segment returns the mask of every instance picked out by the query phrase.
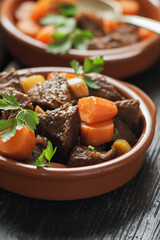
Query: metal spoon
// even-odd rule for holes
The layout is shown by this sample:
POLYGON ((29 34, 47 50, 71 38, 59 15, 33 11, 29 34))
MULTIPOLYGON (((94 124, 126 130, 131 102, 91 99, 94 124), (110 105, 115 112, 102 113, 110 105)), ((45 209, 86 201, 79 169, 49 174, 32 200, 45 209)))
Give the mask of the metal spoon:
POLYGON ((99 0, 109 6, 112 10, 112 13, 111 18, 112 18, 117 21, 120 22, 128 23, 133 25, 147 29, 160 35, 160 21, 158 21, 144 17, 135 15, 123 15, 121 6, 120 5, 117 0, 99 0))

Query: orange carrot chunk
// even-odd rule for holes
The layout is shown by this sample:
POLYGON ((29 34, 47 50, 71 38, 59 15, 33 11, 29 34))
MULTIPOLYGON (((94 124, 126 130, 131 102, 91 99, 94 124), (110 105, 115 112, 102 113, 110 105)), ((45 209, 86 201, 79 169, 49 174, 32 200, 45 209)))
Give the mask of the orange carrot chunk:
POLYGON ((50 8, 51 4, 53 0, 39 0, 36 4, 34 10, 32 14, 32 19, 36 21, 40 21, 38 20, 45 16, 48 12, 50 8))
POLYGON ((52 36, 55 32, 56 31, 54 25, 47 25, 49 26, 45 26, 40 29, 36 35, 36 39, 42 42, 47 44, 51 42, 53 42, 53 40, 52 36))
POLYGON ((154 33, 146 29, 142 28, 138 28, 138 34, 140 39, 142 40, 147 38, 153 35, 154 33))
POLYGON ((133 14, 138 14, 140 7, 139 3, 137 1, 133 0, 120 0, 119 2, 122 8, 123 12, 123 14, 131 14, 135 15, 133 14))
POLYGON ((16 130, 16 134, 9 140, 7 142, 3 142, 0 137, 0 153, 12 158, 15 159, 21 160, 29 158, 34 149, 36 142, 35 133, 33 133, 25 124, 21 130, 16 130))
POLYGON ((83 144, 88 145, 96 146, 112 141, 114 136, 114 127, 113 120, 106 120, 108 121, 98 122, 100 123, 87 124, 83 122, 81 124, 81 140, 83 144))
POLYGON ((104 29, 107 33, 113 31, 117 26, 118 28, 119 23, 115 21, 111 20, 103 20, 103 27, 104 29))
POLYGON ((80 117, 83 122, 88 123, 95 123, 111 119, 116 115, 118 111, 116 106, 115 103, 109 100, 102 98, 91 96, 92 97, 88 97, 80 99, 79 98, 78 104, 80 117))

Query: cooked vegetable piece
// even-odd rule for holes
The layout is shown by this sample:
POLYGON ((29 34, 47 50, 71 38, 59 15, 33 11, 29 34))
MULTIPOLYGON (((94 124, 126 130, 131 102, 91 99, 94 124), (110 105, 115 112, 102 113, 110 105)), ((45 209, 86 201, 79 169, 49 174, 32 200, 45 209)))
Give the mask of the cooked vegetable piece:
POLYGON ((35 111, 38 115, 39 113, 44 114, 45 113, 41 107, 37 105, 35 108, 35 111))
POLYGON ((138 2, 134 0, 120 0, 119 2, 122 8, 123 12, 123 14, 133 14, 133 15, 138 13, 139 11, 139 9, 140 7, 138 2))
POLYGON ((76 77, 78 78, 74 78, 70 79, 67 81, 69 86, 75 97, 79 98, 86 97, 90 94, 89 93, 88 88, 86 84, 83 80, 83 79, 76 77))
POLYGON ((106 32, 106 33, 110 32, 116 28, 119 24, 118 22, 111 20, 103 20, 103 27, 106 32))
POLYGON ((126 153, 131 150, 131 146, 130 145, 126 140, 122 139, 117 139, 113 144, 113 146, 111 146, 115 149, 116 155, 117 156, 119 156, 125 153, 126 153))
POLYGON ((23 125, 23 128, 20 130, 16 130, 16 134, 9 140, 7 142, 3 142, 0 137, 0 153, 1 153, 9 157, 16 159, 21 160, 29 158, 35 146, 36 142, 35 133, 30 130, 26 125, 23 125))
POLYGON ((139 38, 143 40, 144 39, 145 39, 153 35, 154 33, 146 29, 142 28, 138 28, 138 32, 139 38))
POLYGON ((40 29, 36 35, 36 39, 44 43, 48 44, 53 41, 52 35, 54 34, 56 30, 55 29, 54 25, 47 25, 49 26, 45 26, 40 29))
POLYGON ((37 84, 39 82, 43 83, 45 82, 45 78, 41 75, 33 75, 29 77, 22 82, 23 88, 25 89, 26 93, 28 93, 30 89, 34 88, 37 84))
POLYGON ((88 97, 80 99, 79 98, 78 104, 80 116, 82 121, 86 123, 95 123, 111 119, 116 115, 118 111, 116 106, 115 103, 109 100, 97 97, 91 96, 92 97, 88 97))
POLYGON ((35 21, 37 21, 48 13, 48 11, 53 0, 38 0, 36 4, 34 10, 32 14, 32 19, 35 21))
POLYGON ((40 28, 40 27, 37 23, 30 19, 24 19, 17 22, 17 28, 22 32, 25 34, 26 34, 32 37, 35 37, 40 28))
POLYGON ((108 142, 112 141, 114 136, 114 125, 112 120, 108 120, 106 121, 105 121, 97 123, 87 124, 83 122, 81 124, 81 140, 83 144, 87 145, 91 145, 96 146, 101 145, 108 142))
POLYGON ((32 13, 34 10, 36 3, 32 1, 27 1, 22 3, 21 3, 19 7, 17 8, 15 12, 15 16, 17 20, 27 19, 31 18, 32 13))

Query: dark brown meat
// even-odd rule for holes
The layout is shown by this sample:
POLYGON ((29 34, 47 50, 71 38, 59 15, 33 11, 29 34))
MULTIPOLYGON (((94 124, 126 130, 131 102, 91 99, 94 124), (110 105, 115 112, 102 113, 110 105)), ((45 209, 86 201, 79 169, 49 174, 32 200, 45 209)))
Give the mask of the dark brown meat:
POLYGON ((44 114, 38 114, 40 122, 38 126, 38 130, 39 134, 46 137, 51 141, 54 146, 57 146, 57 158, 63 158, 61 161, 66 162, 70 151, 77 143, 78 135, 80 127, 80 120, 78 108, 77 106, 73 106, 69 105, 71 106, 66 106, 50 111, 48 111, 44 114))
POLYGON ((77 26, 81 29, 89 31, 91 31, 95 37, 100 37, 105 35, 105 32, 102 27, 102 22, 101 24, 102 20, 101 19, 95 18, 92 16, 84 14, 80 15, 77 19, 77 26))
POLYGON ((38 83, 37 86, 31 89, 28 94, 31 99, 32 102, 37 105, 37 104, 41 106, 42 108, 46 110, 49 109, 53 109, 58 108, 62 105, 71 101, 71 98, 68 85, 67 82, 67 80, 59 74, 55 74, 49 81, 45 81, 44 83, 38 83))
POLYGON ((119 26, 113 31, 110 33, 106 35, 101 37, 97 37, 92 40, 89 41, 89 49, 95 50, 96 49, 108 49, 120 47, 136 43, 139 39, 137 31, 137 28, 131 25, 124 24, 120 26, 119 26))
POLYGON ((117 117, 115 117, 114 120, 114 137, 115 141, 117 139, 123 139, 127 141, 131 146, 131 147, 135 145, 138 139, 137 140, 136 134, 131 131, 130 128, 128 128, 127 124, 122 121, 117 117))
POLYGON ((36 138, 36 144, 31 156, 30 160, 37 160, 38 158, 41 154, 44 149, 46 149, 48 141, 49 140, 45 137, 41 137, 40 135, 37 135, 36 138))
MULTIPOLYGON (((8 95, 8 96, 13 95, 14 95, 19 105, 24 109, 28 109, 33 110, 33 106, 31 101, 29 97, 25 94, 16 90, 13 88, 8 88, 0 90, 0 98, 2 98, 2 93, 4 93, 8 95)), ((16 116, 19 111, 20 110, 10 110, 6 111, 2 111, 2 119, 4 120, 12 118, 16 116)))
POLYGON ((0 74, 0 90, 3 90, 9 87, 14 88, 18 91, 24 93, 25 93, 24 89, 20 81, 20 78, 17 72, 14 69, 12 70, 8 73, 5 72, 1 73, 0 74))
POLYGON ((134 132, 137 132, 139 129, 139 121, 140 117, 139 106, 140 104, 138 100, 130 99, 126 99, 128 100, 119 101, 115 102, 116 105, 118 109, 118 116, 122 121, 126 123, 129 128, 134 132))
POLYGON ((75 147, 74 147, 71 153, 69 158, 68 165, 70 167, 74 167, 87 166, 100 163, 113 159, 115 156, 115 149, 112 148, 112 149, 107 152, 103 151, 99 152, 100 151, 92 150, 92 151, 87 148, 88 147, 82 146, 77 146, 75 147))
POLYGON ((125 99, 124 98, 116 89, 112 84, 108 83, 107 78, 107 77, 103 75, 104 76, 97 74, 93 74, 91 75, 93 80, 94 80, 94 82, 98 84, 100 88, 96 90, 94 89, 89 88, 89 93, 91 96, 95 96, 107 99, 114 101, 125 99))

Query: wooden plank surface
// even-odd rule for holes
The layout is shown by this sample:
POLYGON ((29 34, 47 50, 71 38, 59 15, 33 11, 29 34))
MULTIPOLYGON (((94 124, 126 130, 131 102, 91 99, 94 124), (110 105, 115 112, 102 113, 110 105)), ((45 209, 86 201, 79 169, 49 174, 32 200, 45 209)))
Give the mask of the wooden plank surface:
MULTIPOLYGON (((47 201, 32 199, 14 194, 0 188, 0 240, 42 240, 40 239, 49 240, 72 240, 76 239, 95 240, 109 240, 113 239, 120 240, 126 239, 149 240, 160 240, 160 60, 150 69, 136 76, 126 79, 128 81, 138 86, 146 92, 153 100, 157 107, 157 119, 155 136, 151 146, 146 155, 145 163, 139 173, 128 183, 122 187, 110 193, 100 196, 88 199, 73 201, 47 201)), ((20 66, 14 63, 16 68, 20 66)))

